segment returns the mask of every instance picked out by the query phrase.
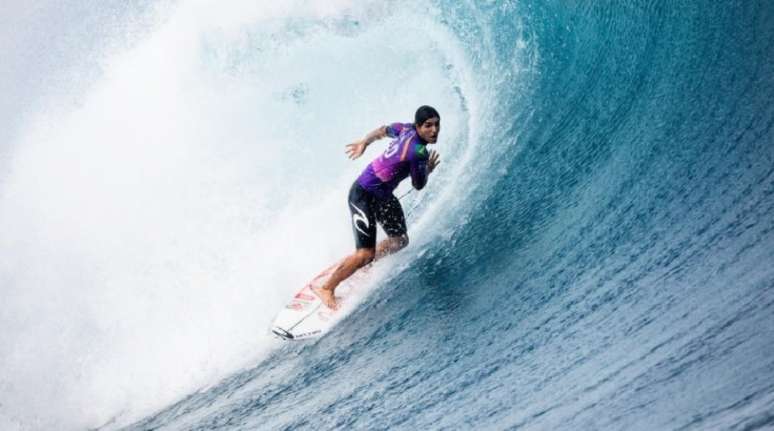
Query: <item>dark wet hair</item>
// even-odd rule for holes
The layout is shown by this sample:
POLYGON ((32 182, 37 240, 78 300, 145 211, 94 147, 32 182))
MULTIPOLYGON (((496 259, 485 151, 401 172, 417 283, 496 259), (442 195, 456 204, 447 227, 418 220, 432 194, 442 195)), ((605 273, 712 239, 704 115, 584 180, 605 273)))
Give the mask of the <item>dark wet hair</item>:
POLYGON ((432 107, 427 105, 423 105, 418 108, 415 114, 415 126, 419 126, 429 119, 436 117, 440 119, 440 116, 436 109, 432 107))

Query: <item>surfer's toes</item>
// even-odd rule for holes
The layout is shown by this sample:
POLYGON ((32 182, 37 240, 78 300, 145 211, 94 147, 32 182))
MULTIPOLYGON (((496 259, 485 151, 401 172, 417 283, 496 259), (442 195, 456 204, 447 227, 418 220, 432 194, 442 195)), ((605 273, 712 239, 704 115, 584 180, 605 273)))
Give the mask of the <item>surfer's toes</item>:
POLYGON ((335 299, 331 293, 327 293, 327 295, 322 298, 326 306, 332 310, 336 310, 338 309, 338 305, 335 299))
POLYGON ((331 309, 335 311, 338 307, 335 300, 334 295, 329 291, 324 289, 318 288, 314 288, 312 289, 326 306, 331 309))

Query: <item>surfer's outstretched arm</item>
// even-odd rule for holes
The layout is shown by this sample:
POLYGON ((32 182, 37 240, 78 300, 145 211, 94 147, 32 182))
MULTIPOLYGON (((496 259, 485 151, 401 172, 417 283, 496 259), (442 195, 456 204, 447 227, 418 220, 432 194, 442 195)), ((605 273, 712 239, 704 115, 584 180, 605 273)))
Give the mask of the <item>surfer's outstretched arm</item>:
POLYGON ((386 126, 382 126, 368 133, 365 137, 346 146, 346 152, 349 158, 354 160, 362 155, 368 145, 375 141, 388 136, 387 128, 386 126))

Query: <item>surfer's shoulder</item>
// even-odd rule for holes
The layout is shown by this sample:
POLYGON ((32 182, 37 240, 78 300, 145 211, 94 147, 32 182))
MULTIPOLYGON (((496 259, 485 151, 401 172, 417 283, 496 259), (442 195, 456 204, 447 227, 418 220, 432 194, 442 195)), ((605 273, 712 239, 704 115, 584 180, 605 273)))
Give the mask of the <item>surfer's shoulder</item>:
POLYGON ((420 140, 418 136, 413 136, 407 141, 408 151, 408 159, 415 161, 424 161, 428 160, 429 156, 429 151, 428 151, 425 143, 420 140))
POLYGON ((392 138, 396 138, 402 134, 409 131, 413 130, 413 125, 410 123, 393 122, 385 126, 385 130, 388 136, 392 138))

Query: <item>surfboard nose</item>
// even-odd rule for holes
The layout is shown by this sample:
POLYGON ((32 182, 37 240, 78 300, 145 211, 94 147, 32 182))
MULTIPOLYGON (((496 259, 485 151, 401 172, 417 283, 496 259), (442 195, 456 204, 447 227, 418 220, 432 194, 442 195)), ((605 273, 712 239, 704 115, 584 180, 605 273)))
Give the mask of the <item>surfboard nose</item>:
POLYGON ((293 340, 294 338, 292 334, 279 327, 275 326, 271 328, 271 330, 274 335, 284 340, 293 340))

